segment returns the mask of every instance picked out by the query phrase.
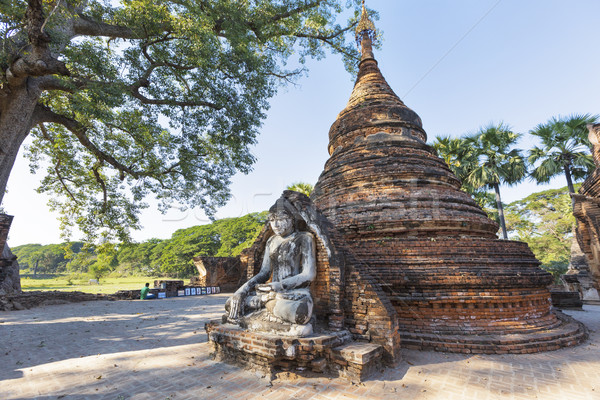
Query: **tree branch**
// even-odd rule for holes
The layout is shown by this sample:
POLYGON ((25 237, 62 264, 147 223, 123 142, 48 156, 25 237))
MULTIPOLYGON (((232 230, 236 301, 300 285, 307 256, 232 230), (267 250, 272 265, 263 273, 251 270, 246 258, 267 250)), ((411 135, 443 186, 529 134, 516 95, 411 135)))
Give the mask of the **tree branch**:
POLYGON ((74 19, 72 25, 73 32, 75 35, 86 36, 101 36, 113 38, 132 39, 139 39, 142 37, 129 27, 108 24, 100 21, 93 20, 92 18, 82 14, 79 14, 78 18, 74 19))
POLYGON ((118 170, 128 174, 137 179, 143 174, 133 170, 117 161, 115 158, 101 150, 90 141, 86 134, 87 128, 78 122, 72 119, 54 112, 47 107, 40 104, 37 104, 35 111, 41 123, 42 122, 47 122, 56 123, 62 125, 75 135, 81 144, 86 148, 100 160, 108 163, 118 170))
POLYGON ((103 193, 103 205, 101 210, 100 213, 105 213, 108 207, 108 196, 105 182, 104 181, 100 175, 98 171, 99 167, 102 165, 98 164, 97 164, 92 167, 92 171, 96 180, 100 185, 102 189, 103 193))
POLYGON ((45 90, 57 90, 72 93, 76 92, 74 88, 67 85, 62 81, 54 76, 43 76, 38 79, 37 83, 40 89, 45 90))
POLYGON ((144 104, 159 105, 165 105, 185 107, 193 107, 197 106, 202 107, 208 107, 217 110, 221 110, 223 107, 211 102, 199 101, 180 101, 168 99, 151 99, 139 93, 139 88, 141 85, 138 86, 134 85, 130 87, 130 91, 131 95, 139 100, 144 104))
MULTIPOLYGON (((60 159, 57 159, 57 163, 55 164, 54 169, 59 181, 69 196, 76 204, 81 204, 75 197, 70 190, 65 181, 67 179, 62 176, 60 171, 61 161, 60 159)), ((43 123, 38 124, 43 137, 52 144, 56 142, 49 136, 47 131, 43 123)))

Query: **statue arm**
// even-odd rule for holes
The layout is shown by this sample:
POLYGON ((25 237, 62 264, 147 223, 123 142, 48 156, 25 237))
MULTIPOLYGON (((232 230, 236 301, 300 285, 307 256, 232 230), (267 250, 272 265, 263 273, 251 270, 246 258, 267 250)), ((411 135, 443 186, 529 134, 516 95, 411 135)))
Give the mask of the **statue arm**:
POLYGON ((300 273, 282 280, 281 282, 283 290, 293 289, 301 286, 314 280, 316 273, 316 253, 314 237, 311 233, 304 232, 300 238, 301 258, 301 269, 300 273))
POLYGON ((243 306, 245 299, 248 295, 249 291, 253 289, 257 283, 264 283, 269 277, 271 268, 269 255, 270 239, 266 246, 260 271, 237 290, 226 303, 226 307, 229 311, 229 318, 233 320, 237 320, 243 311, 243 306))
POLYGON ((247 295, 249 291, 253 289, 256 284, 263 283, 267 281, 271 273, 270 258, 269 256, 271 243, 270 238, 265 247, 265 249, 262 262, 260 271, 243 285, 234 293, 238 294, 247 295))

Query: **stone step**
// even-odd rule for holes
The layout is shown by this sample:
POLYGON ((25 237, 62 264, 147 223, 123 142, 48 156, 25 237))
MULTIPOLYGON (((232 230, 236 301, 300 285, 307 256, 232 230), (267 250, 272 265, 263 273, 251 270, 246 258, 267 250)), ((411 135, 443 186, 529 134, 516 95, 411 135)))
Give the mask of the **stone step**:
POLYGON ((383 346, 365 342, 351 342, 332 349, 331 354, 332 360, 337 366, 340 377, 353 381, 362 381, 373 375, 383 368, 383 346))
POLYGON ((364 365, 375 360, 381 359, 383 352, 383 347, 377 344, 362 342, 351 342, 332 349, 334 356, 338 357, 348 362, 360 365, 364 365))

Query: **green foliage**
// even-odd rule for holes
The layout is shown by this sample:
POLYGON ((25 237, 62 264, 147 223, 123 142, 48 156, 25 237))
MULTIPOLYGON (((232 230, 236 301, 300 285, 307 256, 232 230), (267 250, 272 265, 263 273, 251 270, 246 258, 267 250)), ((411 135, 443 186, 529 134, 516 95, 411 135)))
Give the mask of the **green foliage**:
POLYGON ((97 258, 95 262, 89 266, 89 273, 93 278, 99 280, 106 276, 111 272, 118 266, 117 249, 116 245, 111 243, 104 243, 96 248, 97 258))
POLYGON ((288 188, 285 189, 294 191, 299 192, 306 195, 306 196, 310 196, 310 195, 314 189, 314 185, 308 183, 302 182, 296 182, 286 187, 288 188))
POLYGON ((553 189, 534 193, 521 200, 513 202, 506 207, 506 214, 507 228, 513 238, 527 243, 536 256, 542 263, 542 267, 552 273, 556 278, 567 270, 570 254, 570 248, 573 238, 572 231, 575 221, 572 211, 571 199, 568 193, 568 187, 560 189, 553 189))
POLYGON ((592 156, 588 152, 591 145, 587 137, 588 133, 586 126, 588 124, 595 123, 598 117, 587 114, 585 115, 573 115, 569 117, 553 117, 545 124, 540 124, 529 133, 540 138, 542 142, 542 147, 533 147, 529 152, 528 160, 532 165, 537 164, 531 173, 531 177, 539 183, 545 183, 555 176, 565 174, 570 192, 574 192, 572 182, 584 179, 595 167, 592 156))
POLYGON ((69 255, 75 257, 81 250, 83 246, 83 242, 70 242, 62 244, 53 244, 43 246, 39 244, 29 244, 12 248, 12 252, 17 256, 21 270, 27 270, 31 273, 53 274, 63 272, 70 269, 70 265, 69 255))
POLYGON ((478 133, 466 138, 466 144, 473 147, 472 156, 467 161, 465 182, 476 189, 484 187, 491 189, 501 184, 516 184, 525 178, 527 171, 526 165, 520 150, 513 148, 522 135, 512 132, 507 125, 501 123, 497 125, 492 124, 481 128, 478 133))
MULTIPOLYGON (((320 59, 329 51, 341 55, 348 70, 354 71, 359 57, 353 40, 347 40, 357 22, 360 2, 356 0, 174 1, 129 0, 113 1, 33 1, 13 0, 2 2, 0 25, 0 66, 2 71, 16 69, 15 60, 49 68, 28 77, 31 85, 44 77, 41 93, 30 104, 38 103, 32 120, 41 122, 32 129, 33 139, 27 151, 32 171, 47 170, 39 191, 50 195, 50 208, 61 213, 61 226, 66 238, 76 225, 86 234, 87 242, 128 241, 130 228, 139 229, 139 212, 147 206, 143 198, 155 196, 162 211, 174 206, 200 207, 210 216, 229 199, 230 178, 239 171, 247 173, 254 161, 249 149, 255 142, 270 99, 281 84, 304 74, 303 62, 309 57, 320 59), (43 33, 25 31, 36 22, 27 20, 27 6, 40 7, 45 19, 43 33), (35 59, 37 53, 57 58, 56 63, 64 66, 53 69, 35 59), (39 35, 50 40, 51 54, 34 40, 39 35), (339 24, 338 15, 347 9, 354 10, 346 22, 339 24)), ((0 92, 8 78, 3 73, 0 77, 0 92)))
POLYGON ((253 213, 237 218, 230 218, 218 220, 210 224, 177 230, 168 240, 153 239, 140 243, 127 243, 118 245, 108 242, 98 246, 86 246, 81 242, 48 245, 30 244, 16 247, 11 250, 18 258, 22 271, 32 273, 38 264, 38 273, 51 274, 67 271, 74 277, 87 273, 95 279, 101 279, 109 276, 121 276, 158 275, 170 277, 187 278, 197 273, 192 261, 193 256, 231 257, 239 255, 243 249, 251 246, 267 220, 267 212, 253 213))
POLYGON ((188 277, 197 273, 192 261, 192 257, 205 256, 230 257, 239 255, 243 249, 252 245, 267 219, 267 212, 250 214, 239 218, 230 218, 218 220, 211 224, 192 227, 176 231, 169 240, 161 243, 155 250, 154 259, 151 263, 153 267, 152 272, 168 276, 188 277))
POLYGON ((513 148, 522 135, 512 132, 509 126, 503 123, 482 127, 476 134, 461 138, 437 137, 433 145, 438 155, 444 159, 454 173, 462 182, 462 188, 473 196, 477 203, 493 218, 499 222, 505 239, 507 238, 499 188, 501 184, 513 185, 523 180, 527 174, 527 166, 520 150, 513 148), (488 189, 494 189, 496 196, 495 201, 496 212, 491 211, 494 200, 488 189))

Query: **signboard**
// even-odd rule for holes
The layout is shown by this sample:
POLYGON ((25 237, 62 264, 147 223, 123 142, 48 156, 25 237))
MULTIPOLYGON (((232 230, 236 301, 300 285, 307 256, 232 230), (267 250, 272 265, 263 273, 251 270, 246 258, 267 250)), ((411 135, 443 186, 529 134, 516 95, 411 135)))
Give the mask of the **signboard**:
POLYGON ((180 296, 185 296, 185 290, 178 290, 177 293, 178 298, 180 296))
POLYGON ((207 290, 207 294, 212 294, 212 287, 208 287, 206 288, 207 290))
POLYGON ((191 295, 194 296, 196 295, 196 288, 192 287, 194 288, 191 288, 191 295))
POLYGON ((203 295, 206 295, 207 294, 207 290, 206 287, 202 287, 201 290, 203 295))
POLYGON ((185 288, 185 296, 189 296, 191 295, 191 291, 190 288, 185 288))
POLYGON ((161 299, 167 298, 166 297, 166 292, 159 292, 158 294, 158 298, 161 299))

